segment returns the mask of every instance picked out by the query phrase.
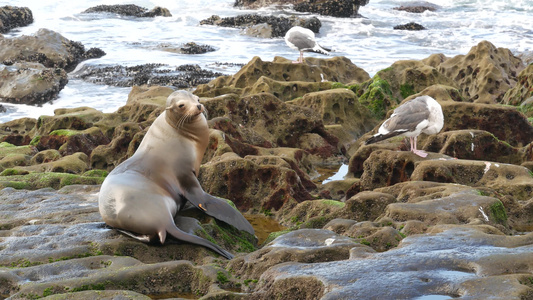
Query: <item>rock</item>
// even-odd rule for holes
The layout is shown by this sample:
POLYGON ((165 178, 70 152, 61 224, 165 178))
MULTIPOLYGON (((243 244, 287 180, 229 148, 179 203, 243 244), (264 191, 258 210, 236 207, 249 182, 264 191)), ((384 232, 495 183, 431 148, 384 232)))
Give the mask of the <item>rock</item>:
POLYGON ((307 64, 293 64, 290 60, 276 56, 272 62, 264 62, 258 57, 254 57, 249 63, 233 76, 219 77, 207 84, 198 86, 194 93, 201 97, 213 97, 229 93, 244 94, 261 91, 270 92, 286 100, 291 100, 291 97, 298 97, 303 94, 297 91, 302 88, 311 92, 320 89, 320 83, 324 80, 335 82, 340 82, 345 84, 354 83, 362 83, 370 78, 367 72, 356 66, 348 59, 344 57, 337 57, 326 59, 306 58, 307 64), (306 82, 317 83, 315 88, 302 82, 306 82), (291 82, 293 85, 287 85, 279 84, 276 82, 291 82), (294 90, 290 92, 284 92, 289 88, 294 90), (271 80, 260 79, 264 76, 271 80), (252 87, 250 90, 246 89, 252 87))
MULTIPOLYGON (((158 45, 156 49, 159 49, 168 52, 184 54, 202 54, 215 51, 215 48, 209 45, 206 45, 198 44, 194 42, 188 42, 179 47, 173 47, 172 45, 166 44, 162 44, 158 45)), ((201 70, 199 66, 195 65, 199 70, 201 70)), ((191 66, 193 65, 188 65, 191 66)))
POLYGON ((142 17, 157 17, 155 16, 171 17, 172 16, 169 10, 158 6, 149 11, 147 8, 142 7, 132 4, 127 4, 123 5, 100 5, 87 9, 81 13, 101 13, 103 12, 112 13, 125 16, 142 17))
MULTIPOLYGON (((91 83, 115 86, 124 87, 128 87, 144 85, 153 86, 173 86, 177 88, 191 88, 200 84, 204 84, 217 77, 223 74, 202 69, 197 65, 181 65, 174 70, 170 69, 168 65, 160 64, 145 64, 134 66, 126 67, 118 65, 116 66, 93 66, 85 65, 72 74, 73 77, 78 78, 91 83)), ((192 48, 194 46, 190 44, 190 48, 180 48, 180 51, 199 51, 192 48)))
POLYGON ((487 187, 501 194, 506 194, 511 195, 516 199, 524 201, 530 199, 533 195, 533 176, 529 170, 525 167, 508 164, 501 164, 484 161, 454 160, 444 160, 442 161, 422 161, 417 164, 411 176, 411 180, 419 180, 462 184, 474 187, 487 187))
MULTIPOLYGON (((441 85, 449 87, 454 87, 455 83, 451 80, 443 75, 434 67, 431 64, 432 59, 428 59, 419 61, 413 60, 402 60, 394 63, 390 67, 380 71, 369 81, 364 82, 360 87, 358 94, 360 102, 369 108, 375 117, 380 119, 384 118, 387 111, 391 109, 408 97, 421 92, 427 88, 434 85, 441 85)), ((435 99, 440 100, 440 98, 435 99)))
POLYGON ((419 3, 421 2, 417 2, 413 3, 408 3, 399 7, 395 7, 392 9, 400 11, 405 11, 411 13, 422 13, 426 11, 430 11, 432 12, 436 11, 441 8, 439 6, 429 2, 425 2, 419 3))
POLYGON ((224 27, 234 27, 246 29, 245 33, 266 38, 284 37, 287 31, 294 26, 301 26, 309 29, 318 34, 321 24, 319 19, 315 17, 307 18, 307 19, 294 16, 288 17, 264 16, 253 14, 246 14, 233 17, 228 17, 222 18, 216 15, 214 15, 207 19, 200 21, 200 25, 214 25, 224 27), (254 34, 254 32, 258 32, 262 32, 262 34, 254 34), (261 31, 258 26, 264 27, 261 31))
POLYGON ((503 98, 502 102, 505 104, 516 105, 520 105, 524 103, 528 99, 533 98, 533 64, 529 64, 526 68, 519 73, 517 80, 517 84, 506 92, 503 98))
POLYGON ((455 297, 471 296, 482 299, 489 294, 499 298, 512 299, 519 299, 532 293, 531 287, 519 283, 524 280, 522 268, 519 262, 529 261, 531 254, 531 234, 524 236, 508 236, 485 233, 480 227, 454 227, 450 226, 432 234, 414 235, 403 239, 400 243, 399 247, 385 252, 375 253, 366 252, 362 255, 353 257, 349 260, 318 263, 288 263, 276 265, 264 272, 259 281, 260 282, 250 299, 266 299, 281 294, 288 298, 297 297, 301 299, 367 299, 375 297, 380 299, 399 298, 414 298, 432 295, 455 297), (375 288, 381 281, 386 281, 387 288, 375 288))
POLYGON ((307 93, 302 97, 288 103, 311 108, 320 114, 327 131, 335 136, 343 138, 339 141, 346 147, 353 141, 376 126, 378 121, 370 116, 369 110, 358 102, 356 95, 351 90, 345 89, 333 89, 324 91, 307 93))
MULTIPOLYGON (((378 150, 372 152, 368 158, 364 160, 363 167, 364 170, 361 179, 360 185, 363 190, 373 190, 380 187, 389 186, 402 182, 410 180, 413 172, 414 172, 416 163, 422 160, 420 157, 409 151, 400 151, 378 150)), ((452 159, 443 155, 433 153, 429 153, 428 157, 425 159, 434 160, 440 163, 442 162, 441 158, 446 159, 452 159)), ((354 163, 352 158, 350 165, 354 163)))
POLYGON ((312 197, 303 185, 297 173, 286 165, 280 167, 268 164, 264 165, 257 164, 250 158, 241 158, 233 153, 227 153, 201 166, 199 180, 205 191, 210 194, 225 198, 231 199, 241 211, 246 211, 251 210, 255 212, 266 211, 275 211, 286 205, 309 199, 312 197), (247 181, 242 179, 247 177, 247 181))
POLYGON ((4 6, 0 8, 0 33, 6 33, 13 28, 26 26, 33 23, 33 16, 31 10, 27 7, 4 6))
POLYGON ((450 79, 454 80, 462 91, 462 95, 467 101, 479 103, 502 103, 504 94, 516 84, 518 74, 524 67, 522 61, 505 48, 497 48, 488 41, 482 41, 476 46, 472 47, 468 54, 464 55, 459 55, 449 59, 439 65, 438 70, 450 79))
POLYGON ((331 231, 318 229, 301 229, 295 231, 289 232, 279 236, 262 248, 262 249, 244 256, 237 257, 230 262, 227 268, 232 269, 234 273, 244 279, 257 279, 270 267, 286 262, 299 262, 306 263, 335 261, 348 259, 352 248, 357 247, 372 254, 373 250, 365 246, 356 244, 350 239, 346 237, 338 235, 331 231))
POLYGON ((317 1, 295 0, 284 1, 274 0, 263 0, 259 1, 249 0, 236 0, 234 6, 254 9, 277 5, 292 5, 295 11, 302 12, 313 13, 338 17, 348 17, 357 16, 358 14, 359 7, 368 4, 368 0, 325 0, 317 1))
POLYGON ((329 144, 329 149, 313 148, 302 148, 323 158, 336 154, 337 140, 326 133, 321 118, 310 109, 284 103, 272 95, 264 93, 240 98, 233 95, 229 95, 206 100, 204 104, 212 119, 219 117, 226 117, 234 123, 239 131, 239 136, 232 136, 254 146, 259 142, 261 146, 271 145, 271 147, 298 147, 306 133, 316 133, 325 144, 329 144), (255 137, 260 135, 260 139, 255 137), (332 150, 334 153, 327 152, 332 150))
POLYGON ((4 79, 0 83, 0 101, 10 103, 36 105, 40 105, 56 98, 59 93, 68 82, 67 74, 63 69, 57 68, 53 69, 44 67, 41 63, 20 62, 16 63, 12 66, 4 66, 0 71, 0 75, 4 79))
POLYGON ((406 30, 415 31, 424 30, 427 28, 417 23, 412 22, 405 24, 401 25, 397 25, 393 27, 393 29, 398 30, 406 30))
POLYGON ((346 204, 343 202, 332 200, 326 200, 321 199, 317 200, 309 200, 299 203, 290 210, 287 208, 280 212, 277 216, 281 224, 290 228, 312 228, 321 229, 327 223, 338 215, 342 211, 346 204))
POLYGON ((442 153, 449 156, 463 159, 484 160, 503 163, 520 164, 528 159, 525 155, 525 148, 517 148, 513 147, 505 141, 501 141, 492 134, 486 131, 480 130, 454 130, 441 133, 437 135, 429 136, 426 143, 428 151, 442 153))
POLYGON ((6 64, 12 64, 16 62, 26 61, 39 63, 48 68, 61 68, 68 72, 72 71, 78 63, 89 58, 102 57, 105 53, 101 50, 91 49, 87 51, 81 43, 66 39, 59 33, 43 28, 37 31, 33 36, 22 36, 10 39, 0 37, 0 61, 6 64))

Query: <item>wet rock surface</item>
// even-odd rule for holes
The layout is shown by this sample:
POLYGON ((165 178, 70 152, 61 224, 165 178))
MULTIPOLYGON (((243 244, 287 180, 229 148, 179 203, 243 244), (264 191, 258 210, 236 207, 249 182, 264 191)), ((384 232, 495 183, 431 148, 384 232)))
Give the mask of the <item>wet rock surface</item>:
POLYGON ((6 33, 10 30, 14 28, 26 26, 33 23, 33 15, 29 7, 25 7, 3 6, 0 9, 0 33, 6 33))
POLYGON ((113 113, 105 113, 86 107, 56 110, 54 115, 20 119, 0 124, 0 228, 0 298, 92 299, 96 297, 239 299, 319 299, 448 297, 466 299, 530 299, 533 294, 532 278, 533 244, 533 127, 530 121, 530 68, 508 50, 483 41, 466 54, 450 58, 438 53, 419 61, 399 61, 371 77, 343 56, 324 59, 306 58, 305 64, 292 64, 290 59, 276 57, 272 62, 254 58, 236 74, 217 77, 194 90, 209 113, 210 139, 198 178, 205 191, 230 200, 253 223, 260 242, 194 209, 182 210, 175 220, 181 227, 209 239, 237 255, 228 261, 204 248, 184 243, 144 244, 103 225, 96 201, 100 184, 110 170, 132 155, 174 88, 158 85, 133 86, 126 104, 113 113), (425 159, 407 151, 410 143, 400 136, 371 145, 364 144, 397 105, 422 94, 434 97, 443 107, 445 125, 439 134, 419 137, 418 147, 430 153, 425 159), (345 176, 328 179, 342 164, 345 176))
MULTIPOLYGON (((131 87, 135 85, 162 86, 172 86, 176 88, 190 88, 198 85, 207 83, 213 79, 223 74, 202 69, 197 65, 183 65, 173 68, 167 65, 161 64, 146 64, 128 67, 118 65, 116 66, 104 66, 86 65, 80 68, 71 74, 74 78, 80 78, 85 81, 97 84, 125 87, 131 87)), ((187 52, 198 51, 191 48, 185 48, 187 52)))
POLYGON ((127 4, 123 5, 100 5, 86 9, 83 13, 111 13, 125 16, 142 17, 155 17, 157 16, 170 17, 172 16, 168 9, 160 7, 156 7, 151 10, 137 5, 131 4, 127 4))
POLYGON ((321 0, 317 1, 299 0, 280 1, 278 0, 264 0, 260 1, 248 0, 236 0, 234 5, 240 7, 250 8, 254 9, 271 6, 290 5, 298 12, 313 13, 330 16, 341 17, 349 17, 358 16, 359 7, 368 4, 369 0, 321 0))
POLYGON ((317 34, 322 25, 319 19, 315 17, 307 18, 302 18, 294 16, 288 17, 264 16, 252 14, 247 14, 234 17, 222 17, 215 15, 207 19, 200 21, 200 25, 213 25, 225 27, 233 27, 245 29, 244 33, 248 35, 257 36, 267 38, 284 37, 287 31, 294 26, 300 26, 311 30, 317 34))
POLYGON ((86 49, 81 43, 67 39, 58 33, 44 28, 38 30, 33 36, 22 36, 15 38, 5 38, 0 35, 0 70, 3 79, 0 85, 0 101, 7 102, 34 105, 39 105, 54 99, 68 82, 67 73, 73 70, 82 61, 103 56, 105 52, 98 48, 86 49))

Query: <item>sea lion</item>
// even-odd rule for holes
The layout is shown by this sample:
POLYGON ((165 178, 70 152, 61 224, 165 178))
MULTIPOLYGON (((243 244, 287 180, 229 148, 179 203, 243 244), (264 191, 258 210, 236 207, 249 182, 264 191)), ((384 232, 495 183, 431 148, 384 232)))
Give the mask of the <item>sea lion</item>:
POLYGON ((241 213, 229 205, 225 200, 215 197, 204 192, 197 178, 204 153, 208 144, 209 132, 204 107, 197 96, 185 91, 175 91, 167 99, 165 111, 153 122, 135 153, 109 173, 101 187, 99 195, 99 211, 104 221, 110 226, 121 230, 143 241, 159 241, 164 244, 167 233, 180 240, 204 246, 230 259, 233 255, 220 247, 200 237, 186 233, 176 226, 174 220, 175 215, 188 201, 208 214, 237 228, 254 234, 254 229, 241 213))

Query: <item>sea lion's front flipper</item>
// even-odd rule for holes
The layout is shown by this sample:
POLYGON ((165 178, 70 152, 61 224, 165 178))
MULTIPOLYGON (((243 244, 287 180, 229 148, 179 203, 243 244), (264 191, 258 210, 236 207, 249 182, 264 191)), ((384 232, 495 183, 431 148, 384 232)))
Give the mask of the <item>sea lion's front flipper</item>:
POLYGON ((237 229, 246 231, 255 236, 255 232, 252 226, 240 212, 226 201, 222 199, 213 196, 203 191, 196 177, 192 175, 185 178, 180 178, 179 181, 180 182, 182 195, 189 201, 207 214, 217 219, 235 227, 237 229))

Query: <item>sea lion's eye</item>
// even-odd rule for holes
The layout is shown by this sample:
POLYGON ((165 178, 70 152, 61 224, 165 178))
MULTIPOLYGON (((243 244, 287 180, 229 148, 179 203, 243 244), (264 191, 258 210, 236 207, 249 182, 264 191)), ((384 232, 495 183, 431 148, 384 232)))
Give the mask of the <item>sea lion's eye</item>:
POLYGON ((181 104, 177 107, 182 108, 186 105, 182 104, 181 104))

